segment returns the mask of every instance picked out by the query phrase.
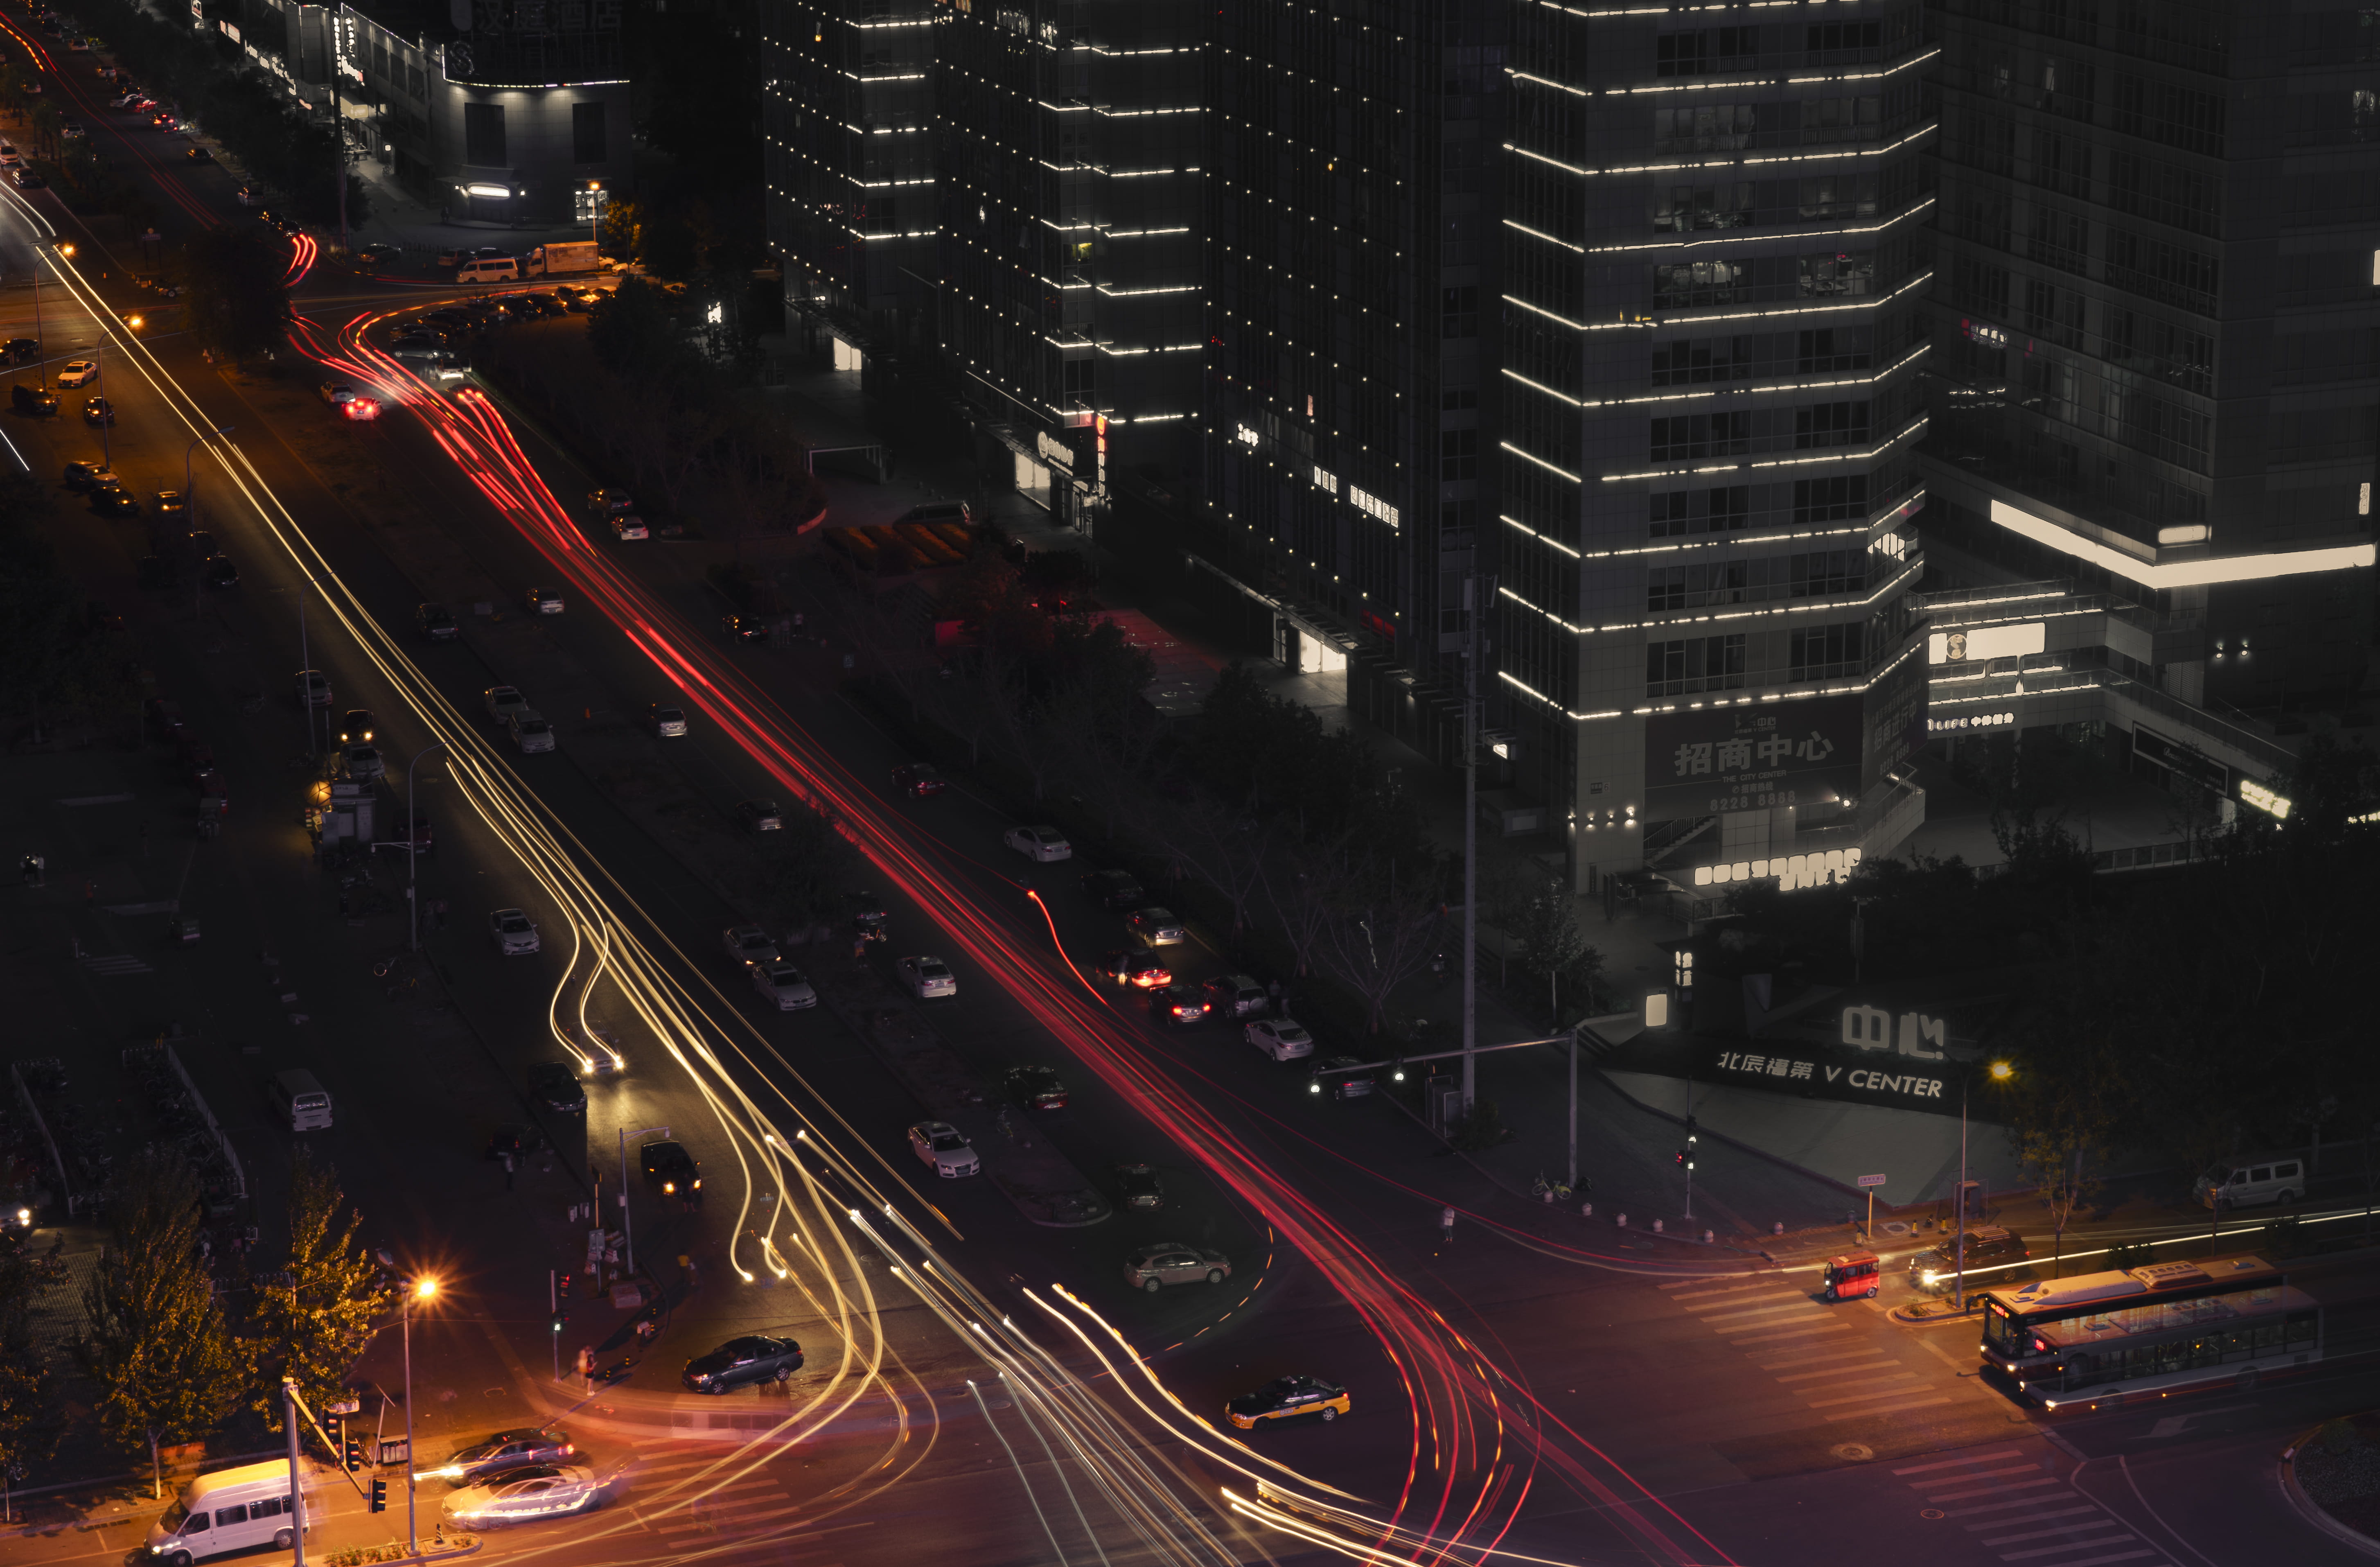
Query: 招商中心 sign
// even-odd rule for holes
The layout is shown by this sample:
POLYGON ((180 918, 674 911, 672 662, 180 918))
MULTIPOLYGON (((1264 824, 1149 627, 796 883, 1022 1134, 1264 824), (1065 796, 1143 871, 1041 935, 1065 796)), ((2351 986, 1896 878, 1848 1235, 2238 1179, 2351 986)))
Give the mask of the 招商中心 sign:
POLYGON ((1856 797, 1860 788, 1864 723, 1863 698, 1854 696, 1653 714, 1646 722, 1645 816, 1651 820, 1826 803, 1856 797))

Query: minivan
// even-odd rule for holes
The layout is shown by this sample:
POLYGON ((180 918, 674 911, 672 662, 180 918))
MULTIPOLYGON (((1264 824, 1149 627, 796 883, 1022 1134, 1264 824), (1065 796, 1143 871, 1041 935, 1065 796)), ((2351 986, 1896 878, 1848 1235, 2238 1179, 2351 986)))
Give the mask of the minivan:
POLYGON ((514 282, 519 278, 517 259, 508 256, 493 258, 477 257, 463 262, 458 271, 457 281, 464 284, 480 283, 514 282))
MULTIPOLYGON (((268 1547, 286 1552, 297 1540, 289 1461, 274 1460, 200 1475, 187 1483, 175 1501, 150 1528, 146 1543, 150 1556, 168 1567, 187 1567, 195 1561, 232 1552, 268 1547)), ((311 1464, 300 1464, 300 1478, 305 1503, 304 1528, 311 1533, 320 1507, 319 1473, 311 1464)))
POLYGON ((298 1132, 330 1128, 332 1124, 332 1100, 310 1070, 294 1069, 279 1073, 270 1081, 269 1094, 278 1111, 288 1122, 292 1130, 298 1132))
POLYGON ((2301 1200, 2307 1188, 2302 1156, 2294 1153, 2235 1157, 2218 1162, 2196 1180, 2193 1194, 2202 1205, 2222 1212, 2236 1207, 2272 1203, 2285 1205, 2301 1200))

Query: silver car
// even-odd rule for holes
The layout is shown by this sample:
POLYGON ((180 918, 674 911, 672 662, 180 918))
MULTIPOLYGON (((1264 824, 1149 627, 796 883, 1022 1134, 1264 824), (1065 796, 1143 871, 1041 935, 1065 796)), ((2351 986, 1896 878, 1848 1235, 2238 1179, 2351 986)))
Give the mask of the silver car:
POLYGON ((1051 862, 1068 859, 1072 855, 1071 844, 1060 830, 1048 824, 1013 827, 1004 834, 1004 843, 1010 847, 1038 862, 1051 862))
POLYGON ((804 974, 793 965, 780 959, 752 964, 750 970, 756 989, 773 1002, 781 1011, 800 1010, 816 1006, 818 994, 804 974))
POLYGON ((359 782, 377 781, 385 775, 385 763, 381 752, 373 745, 358 744, 347 747, 342 754, 342 766, 348 779, 359 782))
POLYGON ((554 734, 551 723, 532 710, 523 709, 513 715, 507 725, 511 737, 518 750, 524 753, 552 752, 555 748, 554 734))
POLYGON ((1150 948, 1186 941, 1186 932, 1178 917, 1165 908, 1153 906, 1141 909, 1128 917, 1126 923, 1130 932, 1150 948))
POLYGON ((664 738, 686 737, 688 731, 684 711, 676 707, 655 704, 650 708, 650 722, 657 736, 664 738))
POLYGON ((591 1468, 580 1465, 541 1464, 504 1471, 452 1491, 443 1499, 443 1512, 447 1525, 476 1528, 557 1517, 590 1511, 600 1505, 602 1488, 591 1468))
POLYGON ((941 1177, 952 1179, 972 1176, 980 1172, 980 1159, 966 1137, 947 1123, 929 1122, 914 1124, 908 1128, 908 1139, 913 1151, 919 1159, 934 1167, 941 1177))
POLYGON ((900 958, 894 966, 904 984, 919 999, 954 997, 956 990, 955 977, 942 959, 929 954, 900 958))
POLYGON ((1123 1277, 1129 1286, 1153 1294, 1169 1284, 1200 1282, 1219 1284, 1231 1276, 1232 1265, 1223 1253, 1182 1243, 1160 1242, 1141 1246, 1126 1258, 1123 1277))
POLYGON ((748 966, 777 962, 781 956, 776 944, 765 929, 758 926, 744 926, 722 930, 722 937, 723 949, 730 957, 748 966))
POLYGON ((516 908, 495 910, 490 917, 491 934, 499 954, 505 956, 537 954, 541 949, 537 928, 523 910, 516 908))
POLYGON ((486 688, 483 694, 483 708, 491 721, 499 725, 505 725, 513 715, 529 708, 526 698, 516 688, 506 684, 486 688))
POLYGON ((1244 1032, 1248 1043, 1269 1054, 1277 1063, 1311 1056, 1314 1049, 1314 1038, 1302 1026, 1290 1018, 1263 1019, 1246 1026, 1244 1032))

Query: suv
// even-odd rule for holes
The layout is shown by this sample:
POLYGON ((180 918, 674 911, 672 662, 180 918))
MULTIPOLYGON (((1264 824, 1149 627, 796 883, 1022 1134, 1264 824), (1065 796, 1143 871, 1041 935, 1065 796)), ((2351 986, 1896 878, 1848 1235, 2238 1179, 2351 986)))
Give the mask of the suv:
POLYGON ((1228 1020, 1263 1015, 1269 1008, 1269 992, 1251 977, 1244 974, 1232 974, 1208 979, 1204 987, 1208 1005, 1214 1015, 1228 1020))
MULTIPOLYGON (((2021 1236, 2003 1226, 1981 1226, 1969 1229, 1964 1237, 1964 1272, 1972 1282, 1977 1273, 1985 1273, 1988 1283, 2003 1282, 2030 1255, 2021 1236)), ((1952 1290, 1960 1271, 1958 1237, 1954 1236, 1910 1258, 1910 1282, 1913 1288, 1936 1294, 1952 1290)))
POLYGON ((12 407, 18 414, 31 417, 55 417, 59 411, 59 400, 54 394, 18 383, 12 388, 12 407))

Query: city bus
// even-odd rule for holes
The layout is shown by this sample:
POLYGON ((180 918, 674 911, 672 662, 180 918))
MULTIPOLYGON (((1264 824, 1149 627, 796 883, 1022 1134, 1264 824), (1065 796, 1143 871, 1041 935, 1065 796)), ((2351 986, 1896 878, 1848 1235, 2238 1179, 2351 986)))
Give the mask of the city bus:
POLYGON ((2178 1263, 1985 1293, 1985 1359, 2017 1379, 2023 1394, 2050 1410, 2225 1382, 2251 1386, 2265 1374, 2301 1368, 2322 1358, 2320 1304, 2284 1282, 2279 1270, 2257 1257, 2236 1257, 2198 1263, 2178 1263))

